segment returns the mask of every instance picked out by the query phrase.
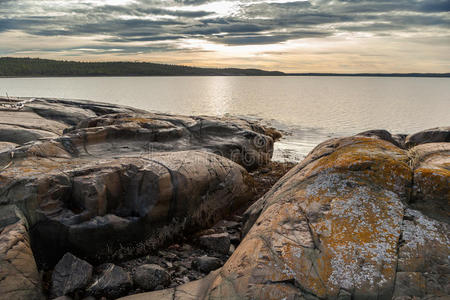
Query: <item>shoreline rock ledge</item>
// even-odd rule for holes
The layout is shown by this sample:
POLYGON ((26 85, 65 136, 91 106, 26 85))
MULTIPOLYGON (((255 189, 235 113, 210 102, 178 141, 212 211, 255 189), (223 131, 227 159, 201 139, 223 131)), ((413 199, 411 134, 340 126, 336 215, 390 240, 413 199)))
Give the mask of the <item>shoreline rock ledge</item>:
POLYGON ((319 145, 302 161, 275 184, 272 189, 250 207, 246 212, 246 236, 222 268, 210 273, 207 277, 170 289, 129 296, 121 299, 126 300, 155 299, 163 300, 176 299, 399 299, 448 299, 450 292, 450 236, 449 219, 450 181, 450 127, 434 129, 408 137, 393 137, 388 131, 376 130, 354 136, 329 140, 319 145), (405 149, 405 140, 414 140, 414 147, 405 149), (425 137, 422 143, 419 136, 425 137))
POLYGON ((246 170, 252 170, 269 162, 272 156, 274 139, 279 133, 251 122, 235 118, 190 117, 151 113, 121 106, 77 100, 40 99, 0 100, 0 299, 39 299, 43 297, 38 269, 51 269, 65 253, 69 252, 91 262, 100 262, 104 259, 119 260, 124 257, 113 257, 117 254, 131 256, 154 250, 177 237, 212 225, 252 199, 252 178, 246 170), (119 252, 129 242, 140 247, 128 247, 126 254, 119 252))
MULTIPOLYGON (((131 256, 155 249, 180 235, 210 226, 251 199, 253 185, 250 171, 270 161, 277 132, 244 120, 233 118, 189 117, 150 113, 120 106, 84 101, 70 101, 54 99, 34 99, 17 111, 0 108, 0 295, 0 299, 44 299, 40 270, 53 267, 63 255, 54 277, 65 283, 70 276, 61 266, 84 266, 90 262, 101 262, 106 257, 112 260, 126 242, 140 242, 139 247, 128 248, 131 256)), ((245 212, 242 240, 225 264, 202 279, 172 288, 128 296, 126 300, 151 299, 411 299, 447 299, 450 292, 450 233, 449 229, 450 171, 450 127, 432 129, 409 136, 393 136, 387 131, 375 130, 348 137, 328 140, 317 146, 304 160, 291 170, 245 212)), ((116 267, 122 278, 124 288, 130 286, 131 278, 116 267)), ((102 268, 101 278, 114 270, 113 264, 102 268)), ((70 286, 69 296, 77 296, 76 287, 70 286)), ((99 277, 91 288, 104 284, 99 277)), ((89 280, 79 277, 83 285, 89 280)), ((219 237, 211 234, 208 239, 219 237)))

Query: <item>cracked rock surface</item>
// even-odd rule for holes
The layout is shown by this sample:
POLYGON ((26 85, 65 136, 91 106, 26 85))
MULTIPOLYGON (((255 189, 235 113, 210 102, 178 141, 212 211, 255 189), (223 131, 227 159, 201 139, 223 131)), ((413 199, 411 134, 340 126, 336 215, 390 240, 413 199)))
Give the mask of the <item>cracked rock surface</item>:
MULTIPOLYGON (((247 170, 252 170, 269 162, 272 155, 274 139, 278 133, 251 122, 235 118, 190 117, 151 113, 115 105, 85 101, 73 101, 53 99, 36 99, 26 103, 22 110, 0 109, 0 193, 1 267, 0 287, 7 286, 0 294, 0 299, 36 299, 41 296, 39 280, 33 254, 42 268, 52 267, 67 250, 84 259, 97 262, 117 252, 117 248, 130 242, 145 241, 137 251, 148 252, 186 232, 198 230, 210 226, 249 200, 252 194, 252 181, 247 170), (30 247, 30 235, 33 251, 30 247)), ((134 257, 140 253, 127 253, 134 257)), ((15 100, 0 100, 9 103, 15 100)))
POLYGON ((319 145, 301 162, 276 183, 269 191, 246 211, 247 223, 243 230, 248 233, 223 267, 200 280, 171 289, 126 297, 127 300, 151 299, 237 299, 446 299, 450 294, 449 276, 450 238, 448 216, 450 168, 447 135, 440 130, 441 141, 434 134, 432 139, 424 139, 426 143, 407 149, 401 148, 404 136, 394 138, 386 131, 372 131, 356 136, 329 140, 319 145))

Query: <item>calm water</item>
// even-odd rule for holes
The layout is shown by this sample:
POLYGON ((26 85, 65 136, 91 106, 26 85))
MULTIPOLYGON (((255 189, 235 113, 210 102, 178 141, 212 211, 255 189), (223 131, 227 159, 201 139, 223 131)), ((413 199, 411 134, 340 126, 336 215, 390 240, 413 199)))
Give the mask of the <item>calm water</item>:
POLYGON ((305 155, 318 143, 330 137, 355 134, 364 130, 382 128, 395 133, 410 133, 437 126, 450 125, 450 78, 388 78, 366 77, 102 77, 88 78, 0 78, 0 95, 40 97, 58 97, 76 99, 87 99, 127 105, 153 111, 192 115, 237 115, 255 119, 259 119, 287 132, 282 142, 277 145, 277 158, 289 155, 292 159, 300 159, 305 155))

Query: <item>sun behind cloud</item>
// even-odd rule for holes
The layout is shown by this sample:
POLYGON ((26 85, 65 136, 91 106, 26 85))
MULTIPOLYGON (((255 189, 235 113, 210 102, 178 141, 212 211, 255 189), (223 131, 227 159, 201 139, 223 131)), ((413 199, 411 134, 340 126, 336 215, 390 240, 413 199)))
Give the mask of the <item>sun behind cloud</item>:
POLYGON ((252 67, 294 72, 447 72, 450 66, 450 4, 446 0, 350 1, 335 1, 313 0, 308 1, 278 0, 217 1, 212 0, 98 0, 62 1, 2 0, 0 7, 0 56, 7 56, 102 61, 124 60, 145 61, 213 67, 252 67))

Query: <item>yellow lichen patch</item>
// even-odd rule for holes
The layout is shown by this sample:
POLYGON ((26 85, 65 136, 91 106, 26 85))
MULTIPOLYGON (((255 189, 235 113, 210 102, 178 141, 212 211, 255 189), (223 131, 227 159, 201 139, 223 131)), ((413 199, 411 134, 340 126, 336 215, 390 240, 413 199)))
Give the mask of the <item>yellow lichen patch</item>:
POLYGON ((292 177, 268 199, 266 207, 240 246, 224 267, 229 276, 240 272, 246 280, 247 288, 254 284, 275 286, 279 282, 291 282, 316 296, 325 298, 338 296, 342 288, 364 295, 390 293, 395 277, 397 244, 399 239, 404 207, 402 202, 408 193, 407 186, 411 180, 412 174, 406 152, 386 142, 369 138, 359 137, 344 140, 334 152, 313 161, 292 177), (246 256, 245 268, 240 264, 246 256), (258 255, 248 255, 250 250, 258 255), (240 253, 241 247, 247 251, 240 253))
POLYGON ((447 198, 450 202, 450 170, 442 168, 432 168, 422 167, 415 170, 414 175, 414 181, 416 188, 416 193, 420 193, 425 195, 442 197, 443 198, 447 198))

